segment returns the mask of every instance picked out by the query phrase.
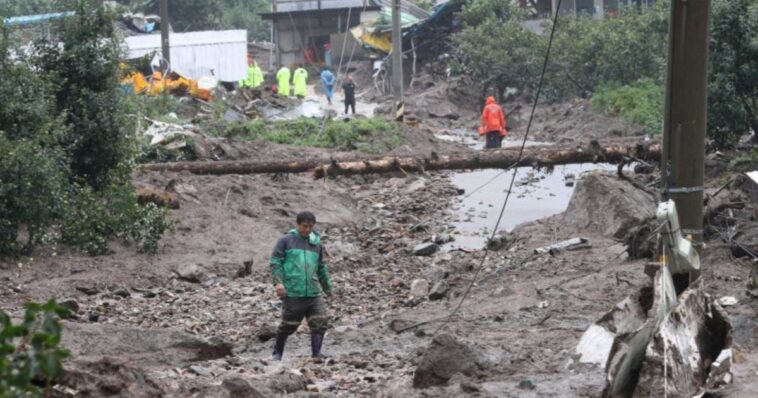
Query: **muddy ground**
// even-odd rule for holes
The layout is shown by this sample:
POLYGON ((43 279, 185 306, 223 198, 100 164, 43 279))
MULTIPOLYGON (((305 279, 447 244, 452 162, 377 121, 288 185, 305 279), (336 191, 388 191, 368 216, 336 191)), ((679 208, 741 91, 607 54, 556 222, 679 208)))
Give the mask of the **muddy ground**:
MULTIPOLYGON (((108 255, 91 257, 66 250, 43 250, 28 258, 0 262, 0 302, 5 310, 18 317, 24 302, 55 297, 76 309, 74 319, 66 320, 63 345, 73 351, 56 394, 81 397, 123 396, 214 397, 300 396, 535 397, 598 397, 605 383, 601 367, 577 363, 575 348, 583 332, 622 299, 649 283, 643 268, 650 259, 630 260, 620 239, 633 221, 652 214, 654 198, 612 175, 597 173, 581 178, 566 212, 518 226, 499 240, 480 273, 476 273, 482 250, 441 250, 425 256, 413 255, 414 246, 430 241, 445 242, 458 237, 454 223, 465 194, 451 183, 451 173, 354 177, 314 181, 307 175, 272 176, 266 175, 197 176, 189 173, 137 173, 134 185, 166 189, 178 196, 181 208, 171 211, 176 231, 163 239, 157 256, 139 255, 135 249, 113 241, 108 255), (293 225, 296 212, 308 209, 316 214, 330 256, 329 263, 337 294, 327 302, 333 323, 324 347, 331 359, 317 363, 310 360, 307 328, 290 338, 281 364, 270 361, 271 341, 281 309, 270 282, 268 258, 277 238, 293 225), (579 250, 537 255, 533 249, 580 235, 590 242, 579 250), (416 323, 445 317, 457 304, 476 274, 476 281, 456 317, 412 327, 416 323), (416 279, 425 279, 436 294, 431 297, 416 279)), ((734 384, 719 392, 725 396, 757 396, 758 354, 756 299, 747 295, 745 286, 752 264, 744 258, 734 258, 730 246, 714 235, 706 244, 704 274, 708 292, 716 297, 735 296, 739 303, 727 308, 735 326, 734 338, 739 354, 734 361, 734 384)), ((635 132, 620 123, 592 113, 585 100, 556 106, 540 106, 533 138, 550 143, 581 144, 591 139, 612 142, 636 138, 635 132)), ((458 117, 424 116, 419 127, 404 129, 409 147, 397 151, 471 151, 468 146, 433 138, 442 129, 471 132, 478 122, 475 112, 458 107, 458 117)), ((343 156, 344 152, 261 143, 244 154, 260 159, 343 156)), ((511 139, 522 138, 526 107, 512 115, 511 139)), ((724 179, 712 179, 709 186, 720 186, 724 179)))

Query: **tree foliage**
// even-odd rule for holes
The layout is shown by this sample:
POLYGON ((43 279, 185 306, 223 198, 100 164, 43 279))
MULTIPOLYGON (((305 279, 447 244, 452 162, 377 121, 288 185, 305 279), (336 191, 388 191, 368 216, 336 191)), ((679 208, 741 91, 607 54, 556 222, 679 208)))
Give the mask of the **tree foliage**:
POLYGON ((0 398, 42 397, 43 393, 37 385, 42 384, 47 397, 53 380, 62 372, 62 360, 70 354, 66 350, 59 348, 62 331, 58 318, 68 314, 68 310, 57 304, 53 299, 44 304, 28 303, 23 320, 19 324, 14 324, 9 315, 0 310, 0 398))
MULTIPOLYGON (((266 0, 184 0, 169 2, 169 15, 173 29, 178 32, 220 29, 247 29, 249 40, 268 40, 270 35, 269 31, 270 25, 259 17, 258 13, 270 11, 270 1, 266 0)), ((135 12, 140 11, 159 14, 159 0, 119 0, 120 3, 125 5, 135 12)))
MULTIPOLYGON (((658 132, 663 112, 662 94, 664 90, 669 10, 668 2, 657 2, 653 7, 623 7, 616 16, 598 20, 585 16, 562 15, 559 19, 545 80, 545 99, 557 101, 576 96, 587 97, 600 95, 594 102, 600 108, 641 126, 647 132, 658 132)), ((713 4, 708 83, 708 135, 719 148, 731 145, 742 135, 752 130, 758 132, 758 0, 715 0, 713 4)), ((547 23, 542 34, 535 33, 526 27, 513 1, 487 0, 467 0, 460 15, 465 27, 453 38, 458 46, 457 72, 468 74, 487 85, 494 85, 502 92, 506 87, 533 91, 543 62, 551 26, 547 23)))
POLYGON ((463 30, 454 36, 454 41, 458 48, 458 63, 454 65, 457 72, 468 74, 483 82, 485 86, 494 86, 501 92, 508 87, 529 88, 533 86, 537 78, 534 72, 538 67, 538 50, 544 38, 522 26, 523 14, 514 1, 486 0, 472 0, 463 5, 461 16, 464 26, 463 30))
POLYGON ((79 0, 76 18, 59 24, 60 44, 40 41, 27 52, 14 47, 6 29, 0 38, 0 93, 4 99, 0 103, 0 168, 0 254, 11 254, 31 250, 35 245, 48 242, 68 244, 93 254, 105 253, 109 238, 118 237, 138 244, 140 250, 155 251, 161 234, 169 228, 164 211, 153 207, 140 207, 136 202, 129 178, 136 151, 134 120, 128 116, 129 108, 118 88, 118 44, 113 36, 112 19, 98 0, 79 0))
POLYGON ((709 109, 708 122, 709 132, 719 146, 727 146, 733 144, 739 136, 751 129, 758 134, 758 0, 718 0, 713 3, 710 48, 709 96, 708 105, 709 109))

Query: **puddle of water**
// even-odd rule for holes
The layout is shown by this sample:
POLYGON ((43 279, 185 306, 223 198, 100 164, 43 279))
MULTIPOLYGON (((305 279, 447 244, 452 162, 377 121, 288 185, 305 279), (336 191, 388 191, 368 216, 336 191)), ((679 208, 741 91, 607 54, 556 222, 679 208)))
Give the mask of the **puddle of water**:
MULTIPOLYGON (((442 141, 459 143, 473 149, 479 150, 484 148, 485 144, 485 140, 483 136, 479 136, 476 131, 458 128, 460 129, 452 129, 449 134, 435 134, 435 138, 436 138, 442 141)), ((511 139, 507 137, 502 143, 502 148, 510 148, 519 147, 522 143, 522 139, 511 139)), ((546 143, 526 140, 526 147, 540 146, 552 144, 546 143)))
MULTIPOLYGON (((328 102, 324 94, 316 92, 314 85, 308 85, 305 99, 297 107, 283 112, 278 109, 264 109, 263 114, 265 118, 272 120, 294 120, 302 117, 309 118, 323 118, 325 114, 329 115, 333 118, 342 118, 344 115, 344 104, 342 94, 335 93, 331 106, 328 102)), ((356 97, 356 115, 361 115, 367 117, 373 117, 378 104, 361 102, 361 92, 356 97)))
MULTIPOLYGON (((459 233, 455 235, 455 241, 446 245, 444 249, 451 250, 459 248, 476 249, 483 248, 494 227, 513 174, 512 170, 487 169, 452 174, 451 182, 465 191, 461 201, 455 209, 454 225, 459 233)), ((608 164, 578 164, 574 165, 556 166, 551 174, 529 168, 519 168, 511 195, 498 231, 512 231, 516 225, 560 213, 566 209, 574 188, 566 186, 566 179, 573 175, 575 182, 582 173, 594 170, 616 170, 616 166, 608 164)))

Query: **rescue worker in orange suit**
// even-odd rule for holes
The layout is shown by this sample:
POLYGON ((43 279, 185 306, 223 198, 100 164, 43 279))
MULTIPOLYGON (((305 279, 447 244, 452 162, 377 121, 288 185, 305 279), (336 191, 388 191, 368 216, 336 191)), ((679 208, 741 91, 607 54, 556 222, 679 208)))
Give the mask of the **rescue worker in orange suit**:
POLYGON ((486 100, 486 104, 482 113, 481 126, 479 129, 479 135, 486 135, 486 142, 485 149, 496 148, 501 148, 502 139, 506 136, 506 121, 503 110, 500 105, 497 104, 494 97, 490 96, 486 100))

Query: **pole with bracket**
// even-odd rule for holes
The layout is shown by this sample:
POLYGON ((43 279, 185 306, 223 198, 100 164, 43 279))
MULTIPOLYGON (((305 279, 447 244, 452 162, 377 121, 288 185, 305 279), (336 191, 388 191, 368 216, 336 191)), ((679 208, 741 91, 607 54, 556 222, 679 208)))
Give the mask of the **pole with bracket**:
MULTIPOLYGON (((707 99, 707 73, 710 0, 672 0, 669 29, 668 50, 662 160, 661 169, 663 174, 662 200, 672 199, 676 204, 683 235, 691 237, 698 247, 703 237, 703 197, 705 142, 707 99)), ((699 270, 674 277, 678 292, 682 291, 699 276, 699 270)))

